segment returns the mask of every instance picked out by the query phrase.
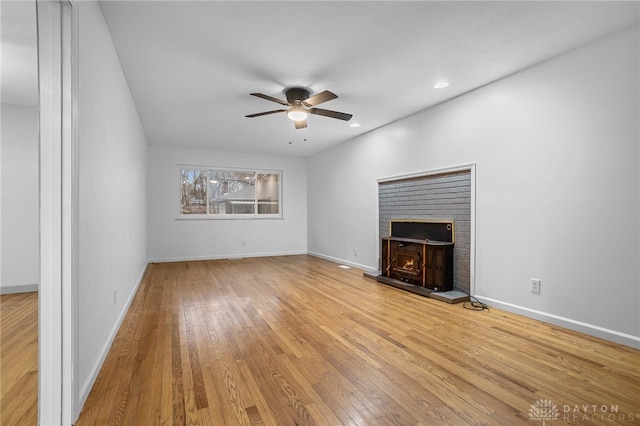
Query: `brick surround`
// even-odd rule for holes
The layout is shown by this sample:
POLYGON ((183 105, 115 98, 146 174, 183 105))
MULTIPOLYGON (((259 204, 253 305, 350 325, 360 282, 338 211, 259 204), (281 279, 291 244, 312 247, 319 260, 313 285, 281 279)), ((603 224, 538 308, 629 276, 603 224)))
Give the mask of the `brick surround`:
POLYGON ((379 236, 384 237, 389 237, 389 220, 412 219, 453 220, 455 228, 454 269, 454 288, 470 293, 470 231, 471 209, 471 172, 467 171, 454 172, 381 182, 379 182, 379 236))

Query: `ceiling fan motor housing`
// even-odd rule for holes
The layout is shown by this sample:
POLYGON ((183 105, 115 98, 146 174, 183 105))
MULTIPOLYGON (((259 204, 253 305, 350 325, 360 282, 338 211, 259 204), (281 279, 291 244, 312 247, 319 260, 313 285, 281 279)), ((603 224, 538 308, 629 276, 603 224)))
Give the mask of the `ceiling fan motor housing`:
POLYGON ((307 89, 297 87, 293 87, 286 90, 285 94, 288 102, 293 105, 293 104, 300 103, 305 100, 309 98, 310 93, 307 89))

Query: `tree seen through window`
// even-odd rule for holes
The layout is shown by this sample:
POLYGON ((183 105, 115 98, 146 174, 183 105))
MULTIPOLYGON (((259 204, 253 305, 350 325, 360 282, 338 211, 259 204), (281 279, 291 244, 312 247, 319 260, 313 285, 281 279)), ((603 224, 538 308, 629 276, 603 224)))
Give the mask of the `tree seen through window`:
POLYGON ((180 215, 206 215, 214 217, 231 217, 235 216, 244 217, 274 215, 281 217, 280 197, 281 189, 281 172, 274 171, 266 172, 190 168, 182 167, 180 171, 181 199, 180 215))

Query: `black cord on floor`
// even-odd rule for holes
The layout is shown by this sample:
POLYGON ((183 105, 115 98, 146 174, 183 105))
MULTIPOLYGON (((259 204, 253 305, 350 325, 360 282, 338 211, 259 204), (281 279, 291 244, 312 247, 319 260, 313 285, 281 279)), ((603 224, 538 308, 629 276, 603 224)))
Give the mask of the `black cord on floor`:
POLYGON ((454 289, 462 292, 466 294, 471 300, 463 303, 463 307, 466 309, 478 311, 489 310, 489 306, 481 302, 476 298, 472 296, 468 293, 465 291, 458 288, 454 289))

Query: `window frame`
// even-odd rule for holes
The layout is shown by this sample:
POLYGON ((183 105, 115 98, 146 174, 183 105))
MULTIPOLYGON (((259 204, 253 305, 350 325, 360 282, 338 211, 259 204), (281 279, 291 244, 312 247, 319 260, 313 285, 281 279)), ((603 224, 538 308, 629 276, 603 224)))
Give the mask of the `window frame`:
POLYGON ((210 166, 187 164, 177 164, 177 208, 178 212, 176 220, 244 220, 267 219, 283 219, 283 170, 272 169, 243 168, 210 166), (278 213, 260 213, 258 196, 257 191, 254 195, 254 213, 210 213, 210 195, 209 184, 212 172, 220 172, 248 173, 253 173, 255 185, 257 190, 257 179, 258 175, 265 174, 278 175, 278 180, 277 184, 278 198, 277 202, 278 208, 278 213), (181 177, 184 169, 192 171, 207 171, 207 180, 206 199, 205 203, 206 209, 206 213, 182 213, 182 184, 181 177))

